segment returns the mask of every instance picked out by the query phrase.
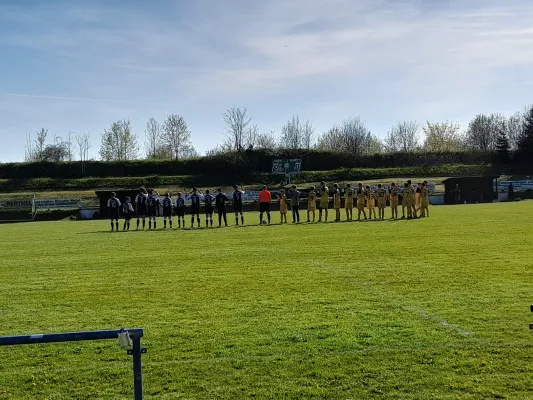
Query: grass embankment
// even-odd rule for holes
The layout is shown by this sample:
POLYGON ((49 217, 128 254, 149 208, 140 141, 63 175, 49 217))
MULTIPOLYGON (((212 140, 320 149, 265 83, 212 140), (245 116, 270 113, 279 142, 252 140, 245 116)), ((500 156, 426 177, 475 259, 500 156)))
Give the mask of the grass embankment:
MULTIPOLYGON (((332 399, 492 399, 497 398, 524 399, 532 397, 533 345, 529 331, 532 278, 530 247, 533 236, 528 216, 533 214, 533 202, 431 207, 431 218, 413 221, 311 224, 174 231, 108 233, 108 222, 47 222, 2 226, 0 305, 0 335, 139 327, 145 328, 144 378, 146 399, 235 399, 239 398, 332 399)), ((0 348, 0 399, 73 398, 127 399, 132 397, 131 358, 113 341, 0 348)), ((257 223, 257 215, 246 214, 247 223, 257 223)))

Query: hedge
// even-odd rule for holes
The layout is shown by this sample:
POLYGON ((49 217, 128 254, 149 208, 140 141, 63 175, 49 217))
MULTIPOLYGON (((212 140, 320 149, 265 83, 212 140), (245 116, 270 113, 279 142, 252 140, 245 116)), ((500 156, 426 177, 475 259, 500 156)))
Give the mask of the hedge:
MULTIPOLYGON (((221 174, 174 176, 111 177, 101 178, 59 179, 53 178, 11 179, 0 179, 0 191, 32 191, 55 190, 87 190, 101 188, 133 188, 143 185, 149 187, 165 187, 172 186, 185 188, 200 187, 230 186, 234 184, 243 182, 261 184, 281 184, 281 176, 264 173, 248 174, 243 175, 221 174)), ((323 180, 329 182, 336 181, 380 179, 396 177, 431 177, 476 175, 491 174, 492 170, 490 165, 440 165, 442 166, 390 168, 373 169, 367 168, 348 168, 329 171, 308 171, 294 177, 293 181, 301 183, 308 182, 318 182, 323 180)))
POLYGON ((275 151, 259 150, 252 150, 239 153, 227 153, 214 156, 175 161, 167 160, 141 160, 118 162, 89 161, 84 163, 79 162, 43 163, 10 163, 0 164, 0 178, 6 179, 53 178, 71 179, 89 177, 132 177, 158 175, 167 176, 194 175, 241 175, 245 172, 250 175, 270 172, 273 158, 301 158, 303 171, 327 171, 345 168, 393 168, 417 166, 435 166, 449 164, 466 164, 471 165, 490 164, 493 158, 490 153, 470 152, 440 153, 402 153, 367 155, 358 157, 353 157, 349 155, 315 150, 279 150, 275 151))

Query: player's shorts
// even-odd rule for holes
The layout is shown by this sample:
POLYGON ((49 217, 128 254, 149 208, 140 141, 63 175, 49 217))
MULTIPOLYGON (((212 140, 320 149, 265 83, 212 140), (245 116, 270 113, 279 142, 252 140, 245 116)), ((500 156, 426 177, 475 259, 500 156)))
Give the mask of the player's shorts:
POLYGON ((270 212, 270 203, 268 202, 260 202, 260 212, 270 212))
POLYGON ((222 206, 224 207, 217 207, 217 213, 220 214, 225 214, 227 213, 227 209, 226 206, 222 206))
POLYGON ((170 208, 164 208, 163 211, 163 216, 166 217, 171 217, 172 215, 172 209, 170 208))
POLYGON ((139 205, 138 207, 137 205, 137 216, 146 216, 147 214, 147 210, 145 205, 143 206, 139 205))
POLYGON ((365 208, 365 204, 363 203, 359 203, 358 201, 357 205, 357 209, 359 210, 363 210, 365 208))
POLYGON ((408 205, 412 207, 414 207, 416 202, 415 203, 415 199, 414 198, 410 198, 408 202, 408 205))
POLYGON ((243 203, 241 202, 237 202, 239 203, 234 203, 233 208, 235 213, 243 213, 243 203))
POLYGON ((286 204, 282 204, 284 205, 280 205, 280 214, 287 214, 288 208, 286 204))
POLYGON ((353 200, 351 201, 345 201, 345 208, 348 209, 353 209, 354 205, 353 200))
POLYGON ((427 200, 421 200, 421 203, 420 204, 422 208, 427 208, 429 205, 429 201, 427 200))
POLYGON ((393 209, 394 208, 398 207, 398 198, 396 197, 391 197, 390 201, 390 205, 393 209))
POLYGON ((403 197, 402 200, 402 207, 407 207, 409 203, 407 197, 403 197))
POLYGON ((372 202, 368 202, 367 206, 368 206, 369 209, 374 209, 375 207, 375 203, 373 200, 372 202))
POLYGON ((157 210, 154 206, 154 208, 148 208, 147 211, 147 216, 150 217, 156 217, 157 215, 157 210))
POLYGON ((386 206, 386 200, 384 199, 379 199, 377 205, 378 203, 378 208, 385 208, 386 206))
POLYGON ((184 217, 185 215, 185 207, 177 207, 176 210, 176 215, 179 217, 184 217))
POLYGON ((204 208, 205 213, 208 214, 213 214, 214 210, 213 212, 213 206, 211 205, 205 205, 204 208))
POLYGON ((327 210, 329 207, 329 203, 320 203, 319 206, 319 210, 324 210, 322 209, 327 210))
POLYGON ((128 214, 124 216, 125 221, 130 221, 132 219, 132 215, 130 214, 128 214))
POLYGON ((110 210, 110 216, 111 220, 118 220, 119 218, 119 210, 117 209, 114 209, 110 210))
POLYGON ((310 211, 316 211, 316 204, 310 204, 312 205, 308 205, 307 210, 310 211))
POLYGON ((191 213, 192 215, 196 215, 200 214, 200 206, 198 205, 192 205, 191 208, 191 213))

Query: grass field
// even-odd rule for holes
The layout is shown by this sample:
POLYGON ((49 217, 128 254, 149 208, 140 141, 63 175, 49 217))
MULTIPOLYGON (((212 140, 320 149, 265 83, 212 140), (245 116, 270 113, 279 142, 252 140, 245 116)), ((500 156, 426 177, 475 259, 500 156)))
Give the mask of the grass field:
MULTIPOLYGON (((444 206, 431 208, 431 219, 412 221, 255 226, 209 230, 109 233, 106 221, 34 223, 3 225, 0 246, 0 335, 138 327, 146 329, 143 342, 148 351, 143 360, 146 399, 373 399, 533 399, 533 337, 527 326, 533 319, 528 307, 533 300, 533 262, 531 258, 533 201, 510 204, 444 206)), ((7 347, 0 347, 0 399, 132 399, 131 358, 113 341, 7 347)), ((247 215, 247 223, 256 223, 257 215, 247 215)))

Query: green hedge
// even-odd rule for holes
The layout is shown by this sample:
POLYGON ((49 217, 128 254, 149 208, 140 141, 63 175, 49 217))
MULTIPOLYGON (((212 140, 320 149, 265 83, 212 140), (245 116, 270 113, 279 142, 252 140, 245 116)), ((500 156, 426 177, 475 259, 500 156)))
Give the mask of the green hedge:
MULTIPOLYGON (((170 186, 190 188, 194 186, 203 187, 226 186, 241 182, 254 183, 278 184, 282 180, 281 176, 264 173, 246 174, 246 177, 228 174, 224 175, 164 176, 153 176, 135 177, 103 178, 58 179, 50 178, 14 179, 0 179, 0 191, 32 191, 55 190, 86 190, 102 188, 134 188, 143 185, 149 187, 165 187, 170 186)), ((341 169, 330 171, 311 171, 305 172, 295 177, 294 182, 344 181, 351 181, 375 179, 383 179, 391 177, 414 177, 482 175, 492 173, 491 165, 443 165, 441 166, 372 169, 364 168, 341 169)))
POLYGON ((0 179, 25 179, 47 177, 67 179, 89 177, 132 177, 156 175, 167 176, 200 175, 217 175, 221 177, 229 174, 242 176, 244 171, 248 175, 267 173, 271 171, 272 160, 276 158, 302 158, 303 171, 315 171, 336 170, 342 168, 391 168, 421 166, 436 166, 448 164, 464 164, 475 165, 491 163, 492 155, 488 153, 470 152, 438 153, 402 153, 367 155, 358 157, 348 155, 316 150, 252 150, 239 153, 227 153, 214 156, 176 161, 164 160, 140 160, 120 162, 110 162, 90 161, 83 164, 79 162, 67 163, 14 163, 0 164, 0 179))

